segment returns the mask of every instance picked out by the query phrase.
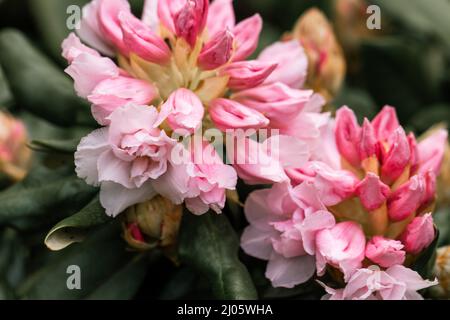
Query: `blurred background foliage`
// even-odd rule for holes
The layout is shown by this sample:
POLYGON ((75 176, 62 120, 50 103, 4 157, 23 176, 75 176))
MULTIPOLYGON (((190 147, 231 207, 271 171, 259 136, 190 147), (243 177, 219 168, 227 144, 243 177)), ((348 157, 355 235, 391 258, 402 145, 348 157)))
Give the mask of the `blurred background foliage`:
MULTIPOLYGON (((72 81, 62 72, 66 65, 60 54, 60 44, 70 31, 66 29, 67 7, 74 4, 82 6, 88 0, 0 0, 0 106, 19 117, 26 123, 35 153, 31 170, 26 179, 0 193, 0 298, 53 298, 72 299, 76 298, 147 299, 208 298, 212 292, 218 298, 238 298, 307 299, 317 298, 317 285, 312 283, 290 290, 271 288, 264 276, 264 263, 241 255, 241 261, 253 267, 248 271, 237 258, 238 244, 235 230, 240 231, 245 225, 240 207, 231 204, 226 216, 209 216, 193 223, 191 218, 183 219, 180 237, 189 239, 180 248, 181 267, 177 266, 156 251, 149 255, 131 252, 120 237, 120 222, 107 219, 83 221, 80 232, 73 227, 74 216, 77 222, 93 210, 97 190, 86 185, 74 175, 72 154, 80 138, 95 127, 87 103, 74 95, 72 81), (87 240, 59 252, 51 252, 43 244, 48 231, 60 220, 65 239, 70 243, 81 237, 87 240), (71 264, 79 264, 83 271, 83 289, 70 291, 66 287, 66 267, 71 264), (212 239, 200 247, 192 239, 212 239), (219 247, 210 247, 217 237, 221 238, 219 247), (208 254, 215 256, 210 261, 208 254)), ((347 75, 341 91, 331 103, 332 107, 347 105, 354 109, 359 117, 371 117, 385 104, 396 106, 403 125, 419 134, 437 123, 450 123, 450 0, 445 0, 282 0, 234 0, 238 21, 257 12, 263 16, 264 26, 259 50, 279 39, 292 28, 299 16, 309 8, 318 6, 332 22, 344 50, 347 62, 347 75), (366 7, 372 3, 381 7, 382 30, 368 30, 366 7)), ((449 215, 437 213, 437 220, 441 227, 440 245, 450 244, 449 215)), ((140 13, 143 0, 131 0, 134 12, 140 13)), ((3 189, 9 183, 0 175, 0 185, 3 189)), ((249 191, 242 189, 241 201, 249 191)), ((440 211, 447 212, 445 205, 441 205, 440 211)))

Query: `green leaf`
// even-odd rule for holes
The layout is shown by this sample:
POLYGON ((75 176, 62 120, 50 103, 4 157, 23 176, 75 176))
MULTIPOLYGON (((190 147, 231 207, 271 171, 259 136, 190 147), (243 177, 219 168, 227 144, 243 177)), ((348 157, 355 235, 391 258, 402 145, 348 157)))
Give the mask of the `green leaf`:
POLYGON ((438 104, 425 107, 413 116, 410 121, 410 125, 412 125, 417 132, 424 132, 433 126, 439 123, 445 123, 450 125, 450 105, 446 104, 438 104))
POLYGON ((34 18, 38 30, 47 48, 54 58, 58 59, 62 62, 63 60, 61 54, 61 44, 71 31, 66 25, 67 20, 70 16, 67 12, 68 6, 75 5, 80 8, 89 2, 89 0, 34 0, 32 1, 28 1, 30 7, 30 11, 34 18))
POLYGON ((125 243, 120 236, 121 229, 118 220, 106 225, 98 230, 90 236, 82 243, 73 245, 65 250, 58 252, 49 263, 45 264, 43 268, 30 275, 20 287, 18 291, 19 297, 26 299, 82 299, 92 293, 106 282, 119 270, 128 262, 133 259, 134 255, 127 251, 125 243), (79 266, 81 273, 81 290, 69 290, 67 286, 68 277, 71 276, 67 272, 69 266, 79 266))
POLYGON ((49 249, 56 251, 61 250, 74 243, 78 242, 82 242, 93 228, 106 223, 112 220, 111 218, 107 216, 104 209, 101 205, 98 197, 95 197, 92 201, 77 213, 63 220, 51 229, 45 238, 44 242, 49 249))
POLYGON ((97 126, 90 113, 90 108, 88 103, 75 95, 72 81, 50 61, 31 45, 28 39, 17 30, 7 29, 0 32, 0 64, 4 69, 5 74, 9 82, 12 91, 19 104, 31 112, 56 124, 64 126, 76 124, 84 125, 97 126))
POLYGON ((140 287, 147 273, 149 262, 144 255, 141 254, 135 257, 128 263, 113 274, 110 278, 87 297, 85 299, 94 300, 125 300, 132 299, 135 295, 140 287))
POLYGON ((450 11, 450 2, 447 0, 429 0, 425 1, 421 0, 371 0, 371 2, 380 6, 383 14, 386 13, 392 20, 397 21, 413 32, 419 32, 437 37, 439 39, 450 49, 450 33, 447 31, 450 30, 450 20, 447 15, 450 11))
POLYGON ((50 179, 43 183, 31 183, 34 177, 25 180, 8 189, 0 194, 0 224, 10 223, 17 219, 35 217, 48 215, 51 216, 57 214, 56 210, 61 207, 72 208, 76 208, 81 206, 88 202, 98 191, 96 188, 89 186, 82 180, 74 176, 60 178, 57 180, 50 179))
POLYGON ((432 274, 436 259, 436 253, 439 236, 439 231, 436 227, 436 238, 424 252, 419 255, 418 259, 414 263, 411 268, 420 274, 423 278, 428 279, 432 278, 432 274))
POLYGON ((30 148, 36 151, 51 153, 53 152, 62 153, 73 154, 77 149, 78 143, 79 145, 80 139, 78 138, 67 140, 33 140, 28 144, 30 148))
POLYGON ((362 121, 366 117, 369 119, 371 119, 376 115, 378 107, 369 93, 362 89, 348 86, 344 86, 337 97, 336 97, 332 103, 337 109, 345 105, 349 106, 355 112, 358 117, 358 120, 362 121))
POLYGON ((450 208, 446 207, 448 208, 443 208, 436 212, 433 216, 434 223, 435 223, 439 231, 440 236, 439 237, 437 246, 440 247, 446 246, 450 245, 450 208))
POLYGON ((185 263, 195 269, 209 280, 212 290, 216 298, 221 299, 230 299, 235 300, 246 299, 250 300, 257 299, 257 293, 246 267, 238 260, 239 242, 238 238, 225 215, 218 215, 210 213, 200 216, 195 216, 187 212, 183 218, 180 234, 180 243, 179 252, 181 262, 185 263))
POLYGON ((13 97, 9 87, 9 85, 2 69, 0 65, 0 107, 6 107, 12 104, 13 100, 13 97))
POLYGON ((0 280, 4 280, 4 285, 6 285, 10 288, 14 288, 24 279, 27 270, 26 265, 29 254, 29 250, 20 237, 18 232, 9 228, 7 228, 0 231, 0 280))

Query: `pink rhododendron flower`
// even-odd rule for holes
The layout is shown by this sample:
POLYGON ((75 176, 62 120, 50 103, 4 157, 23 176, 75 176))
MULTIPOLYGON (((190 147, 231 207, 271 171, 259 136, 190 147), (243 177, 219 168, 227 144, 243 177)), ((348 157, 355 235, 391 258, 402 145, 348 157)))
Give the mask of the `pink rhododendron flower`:
MULTIPOLYGON (((302 257, 301 269, 311 271, 310 260, 303 261, 305 252, 315 259, 317 276, 323 276, 328 271, 328 275, 338 283, 346 282, 344 290, 325 287, 331 299, 415 299, 422 298, 416 291, 435 284, 424 280, 416 273, 408 268, 413 260, 406 256, 416 256, 432 244, 436 235, 431 215, 424 211, 432 207, 436 197, 436 174, 440 168, 446 140, 446 131, 439 132, 419 144, 412 133, 406 134, 397 119, 395 111, 392 107, 385 107, 373 121, 365 119, 362 125, 358 123, 355 114, 349 108, 345 107, 337 111, 336 122, 329 120, 319 129, 319 146, 287 130, 280 129, 283 135, 297 137, 308 146, 309 159, 284 169, 285 177, 280 181, 255 179, 258 175, 251 175, 254 183, 275 183, 271 190, 255 191, 246 202, 246 215, 250 223, 242 239, 242 246, 248 254, 269 261, 267 276, 274 286, 291 286, 299 283, 287 281, 295 279, 289 263, 280 258, 272 258, 273 252, 285 258, 302 257), (314 246, 306 245, 307 241, 295 223, 296 214, 289 214, 290 219, 270 224, 274 228, 256 226, 258 211, 263 220, 270 213, 273 221, 281 216, 271 206, 273 200, 268 196, 275 190, 280 190, 280 184, 289 186, 294 199, 313 194, 324 210, 338 222, 327 225, 328 217, 316 215, 321 229, 314 233, 314 246), (375 269, 365 269, 369 263, 376 264, 375 269), (280 240, 273 238, 281 232, 283 236, 280 240), (424 152, 422 157, 419 148, 422 143, 424 152), (259 254, 262 247, 264 254, 259 254)), ((242 96, 248 89, 236 94, 236 100, 244 103, 242 96)), ((271 114, 255 108, 267 117, 272 123, 271 114)), ((302 108, 313 109, 311 99, 302 108)), ((291 207, 278 212, 295 212, 291 207)), ((316 116, 316 124, 321 122, 316 116)), ((283 204, 290 202, 283 200, 283 204)))
POLYGON ((321 230, 317 235, 316 242, 317 250, 316 261, 318 273, 319 275, 323 275, 327 264, 337 267, 344 273, 344 279, 348 280, 355 270, 362 266, 362 262, 365 256, 365 236, 362 229, 357 223, 348 221, 336 224, 333 228, 321 230))
POLYGON ((334 218, 319 201, 312 186, 306 183, 294 189, 285 183, 276 185, 271 189, 256 191, 249 196, 245 206, 245 213, 250 225, 244 232, 241 241, 242 247, 247 254, 265 260, 269 260, 266 272, 266 276, 271 280, 273 286, 291 288, 310 279, 315 274, 315 263, 314 254, 316 250, 315 239, 318 232, 323 229, 332 227, 335 222, 334 218))
POLYGON ((333 289, 326 286, 327 295, 322 299, 331 300, 421 300, 423 299, 417 291, 424 289, 437 284, 437 281, 433 281, 423 280, 418 273, 401 265, 395 265, 384 271, 380 270, 375 266, 365 269, 360 269, 355 272, 344 289, 333 289))
POLYGON ((161 113, 163 117, 167 117, 167 122, 173 130, 183 129, 193 134, 201 125, 204 114, 204 109, 202 103, 196 95, 189 90, 181 88, 174 92, 161 107, 161 113))
POLYGON ((426 248, 432 243, 435 238, 435 228, 433 222, 432 216, 428 213, 423 216, 417 217, 407 226, 405 230, 401 236, 402 243, 405 245, 405 249, 408 253, 417 254, 426 248))
MULTIPOLYGON (((82 141, 77 152, 77 173, 90 184, 101 185, 101 200, 110 215, 116 215, 130 204, 158 193, 178 204, 186 200, 186 205, 196 213, 203 213, 207 207, 219 212, 224 205, 224 189, 234 189, 232 168, 226 165, 210 168, 194 162, 187 155, 183 158, 186 163, 173 163, 170 154, 173 148, 182 150, 179 144, 168 136, 174 131, 188 138, 205 124, 209 128, 212 124, 221 130, 259 128, 288 130, 285 120, 300 124, 302 132, 312 141, 320 140, 320 134, 309 128, 315 126, 314 113, 318 118, 323 104, 310 90, 300 90, 307 67, 306 58, 299 44, 288 44, 296 56, 295 70, 287 66, 288 59, 283 44, 277 44, 270 50, 253 61, 245 61, 257 48, 262 25, 261 16, 255 15, 237 24, 231 0, 216 0, 211 3, 207 0, 146 0, 141 20, 134 16, 127 0, 94 0, 84 7, 80 30, 63 41, 63 55, 69 63, 66 73, 74 79, 77 94, 92 103, 92 114, 99 124, 107 127, 93 133, 82 141), (118 141, 117 127, 137 131, 126 138, 129 144, 125 151, 118 141), (124 123, 136 117, 142 111, 143 118, 152 120, 135 128, 136 122, 130 122, 127 128, 124 123), (121 199, 106 195, 106 188, 122 195, 121 199), (213 179, 228 177, 223 184, 213 179), (137 112, 134 116, 123 108, 128 108, 137 112), (255 89, 255 94, 243 92, 255 89), (266 117, 264 110, 272 108, 266 117), (120 123, 118 113, 124 117, 120 123)), ((285 173, 286 159, 292 155, 300 155, 293 158, 300 165, 306 161, 307 147, 293 138, 299 151, 286 152, 274 149, 264 156, 270 161, 282 155, 285 159, 276 161, 267 172, 259 172, 256 167, 236 168, 246 180, 263 181, 282 181, 288 178, 285 173)), ((325 120, 321 120, 317 130, 325 126, 325 120)), ((261 149, 256 144, 249 149, 261 149)))
POLYGON ((395 265, 401 265, 404 263, 406 254, 404 250, 403 252, 404 245, 399 241, 387 239, 380 236, 374 236, 367 245, 365 253, 367 258, 373 262, 384 268, 388 268, 395 265))

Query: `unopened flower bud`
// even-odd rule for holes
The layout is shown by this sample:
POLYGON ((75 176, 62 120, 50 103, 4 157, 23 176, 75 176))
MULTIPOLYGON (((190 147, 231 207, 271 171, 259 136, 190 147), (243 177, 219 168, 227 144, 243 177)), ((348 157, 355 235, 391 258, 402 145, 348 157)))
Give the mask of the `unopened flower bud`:
POLYGON ((206 24, 208 12, 209 0, 188 0, 185 5, 178 13, 174 18, 175 29, 177 36, 184 38, 192 47, 194 47, 198 36, 200 36, 206 24))
POLYGON ((176 244, 182 213, 182 207, 174 204, 167 199, 160 196, 155 196, 152 200, 132 206, 125 211, 124 232, 124 237, 128 244, 134 249, 142 251, 149 250, 158 247, 169 250, 173 248, 176 244))
POLYGON ((27 140, 27 130, 22 122, 3 112, 0 112, 0 171, 8 176, 15 181, 20 181, 25 177, 29 164, 31 156, 30 149, 26 146, 27 140))
POLYGON ((213 37, 205 46, 202 50, 198 58, 198 63, 200 67, 204 70, 211 70, 216 69, 226 64, 230 59, 232 55, 233 49, 233 44, 234 38, 232 33, 228 30, 224 30, 213 37))
POLYGON ((400 238, 405 247, 405 251, 412 254, 418 254, 429 246, 434 240, 436 235, 432 217, 430 213, 429 213, 422 216, 414 218, 414 220, 408 225, 403 233, 400 238))
POLYGON ((308 59, 308 72, 307 85, 322 94, 329 98, 334 96, 339 90, 343 82, 346 71, 346 64, 342 49, 337 40, 332 26, 326 17, 320 10, 313 8, 304 13, 297 22, 292 33, 292 37, 300 42, 304 48, 308 59))

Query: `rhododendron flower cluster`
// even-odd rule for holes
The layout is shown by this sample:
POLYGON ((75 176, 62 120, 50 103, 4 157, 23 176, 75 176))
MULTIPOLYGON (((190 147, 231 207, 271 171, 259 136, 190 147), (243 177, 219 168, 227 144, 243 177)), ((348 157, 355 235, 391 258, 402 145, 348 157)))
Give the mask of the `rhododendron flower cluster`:
POLYGON ((269 261, 266 274, 274 286, 291 288, 307 281, 316 275, 320 278, 328 272, 336 283, 346 282, 345 289, 326 287, 330 299, 415 299, 421 297, 416 291, 436 284, 436 282, 424 280, 414 271, 408 268, 430 246, 436 236, 432 215, 436 194, 436 176, 440 171, 447 135, 446 130, 439 130, 421 142, 417 142, 413 134, 407 134, 399 124, 394 108, 387 106, 371 122, 366 118, 360 127, 352 110, 346 107, 338 110, 332 135, 324 135, 324 144, 330 146, 327 161, 308 160, 286 170, 287 180, 274 184, 272 188, 252 192, 245 205, 245 213, 250 224, 242 236, 242 247, 249 255, 269 261))
POLYGON ((323 96, 303 87, 308 84, 317 90, 324 89, 327 100, 337 91, 342 81, 345 65, 339 47, 325 18, 313 11, 300 22, 291 39, 277 42, 263 50, 255 60, 246 60, 256 51, 263 21, 258 14, 236 23, 231 0, 147 0, 141 20, 133 15, 127 0, 94 0, 83 8, 83 17, 78 35, 70 34, 63 44, 63 55, 70 64, 65 72, 73 78, 76 92, 92 104, 91 111, 100 128, 82 139, 75 154, 76 173, 89 184, 100 187, 100 201, 109 216, 116 216, 126 211, 125 236, 136 247, 152 247, 161 242, 172 248, 178 231, 183 205, 193 213, 221 212, 225 205, 227 190, 235 190, 238 177, 250 185, 272 185, 268 188, 252 192, 246 201, 244 211, 249 224, 242 236, 241 245, 246 254, 268 261, 266 275, 275 287, 293 288, 315 277, 320 280, 333 279, 331 283, 322 283, 329 299, 417 299, 421 297, 417 291, 435 285, 410 268, 436 238, 432 215, 436 198, 436 178, 441 168, 447 136, 447 130, 438 130, 420 142, 400 126, 394 108, 387 106, 371 121, 367 119, 360 125, 349 107, 340 108, 335 117, 321 111, 326 102, 323 96), (214 129, 227 138, 226 153, 232 165, 228 165, 209 138, 197 135, 204 129, 214 129), (140 220, 157 203, 163 204, 152 223, 140 220), (318 18, 325 33, 308 31, 318 18), (258 131, 259 139, 252 137, 258 131))
POLYGON ((225 164, 206 140, 194 147, 182 146, 174 134, 185 137, 192 135, 200 129, 214 127, 224 131, 232 129, 276 129, 284 133, 296 130, 311 141, 318 140, 320 127, 324 126, 328 117, 319 113, 324 101, 310 90, 301 90, 306 78, 307 58, 298 41, 276 43, 263 51, 257 60, 245 60, 256 50, 263 21, 258 14, 236 24, 231 0, 215 0, 210 4, 208 0, 148 0, 145 5, 143 17, 139 19, 132 15, 128 0, 94 0, 83 8, 83 17, 78 35, 72 34, 63 42, 63 55, 70 64, 66 71, 74 80, 76 93, 92 103, 92 115, 103 127, 83 139, 75 156, 78 175, 90 184, 101 186, 100 200, 108 215, 115 216, 131 205, 149 200, 158 193, 176 204, 184 203, 193 213, 201 214, 211 209, 219 213, 225 204, 225 190, 234 189, 237 181, 236 170, 225 164), (198 153, 206 155, 201 164, 194 161, 192 156, 183 156, 183 161, 174 161, 173 155, 180 152, 180 148, 185 148, 184 153, 198 153), (316 124, 315 117, 325 119, 316 124), (291 63, 291 57, 295 57, 295 63, 291 63))

